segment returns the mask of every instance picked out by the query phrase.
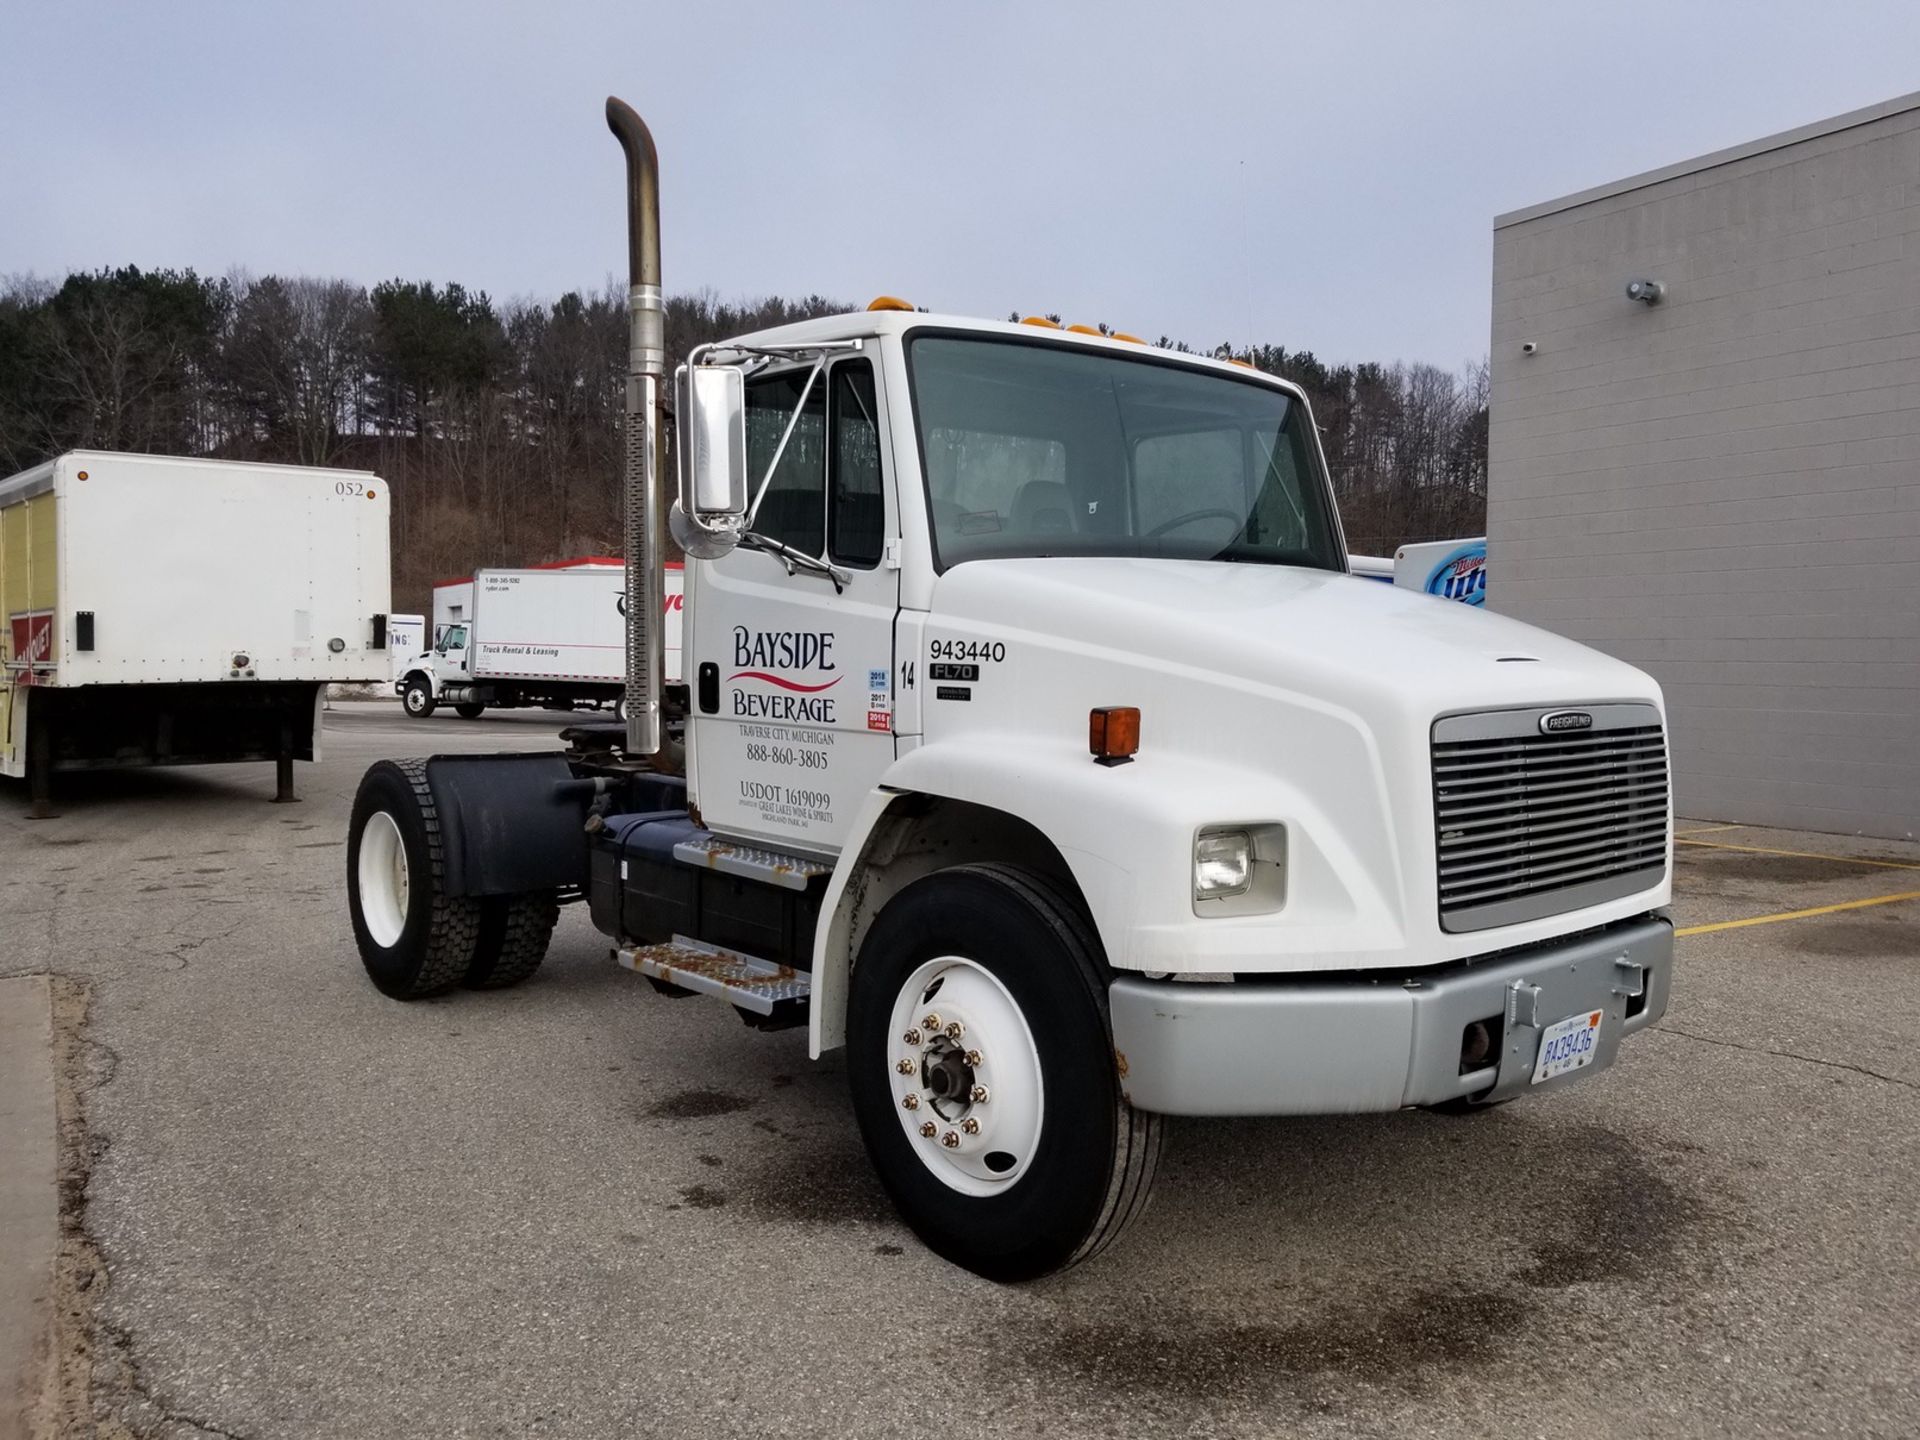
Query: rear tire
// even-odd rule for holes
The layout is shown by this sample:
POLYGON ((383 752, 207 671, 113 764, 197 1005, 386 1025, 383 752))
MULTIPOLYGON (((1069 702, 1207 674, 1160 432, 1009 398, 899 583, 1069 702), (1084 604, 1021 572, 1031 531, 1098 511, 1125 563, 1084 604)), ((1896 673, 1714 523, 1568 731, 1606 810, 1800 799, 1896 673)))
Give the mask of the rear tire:
POLYGON ((479 899, 446 894, 441 826, 426 777, 426 760, 379 761, 363 776, 352 807, 347 850, 347 877, 351 923, 363 965, 378 990, 396 999, 412 1000, 440 993, 463 981, 475 957, 483 918, 479 899))
POLYGON ((490 897, 483 904, 483 918, 478 944, 462 983, 468 988, 485 990, 506 988, 523 982, 538 969, 546 954, 560 909, 551 892, 533 892, 519 895, 490 897))
POLYGON ((408 679, 402 694, 403 707, 408 716, 418 719, 431 718, 437 706, 431 686, 425 678, 417 675, 408 679))
POLYGON ((1132 1109, 1121 1093, 1107 1012, 1106 971, 1096 933, 1082 911, 1040 875, 1008 865, 968 865, 930 875, 905 888, 882 909, 862 946, 852 977, 848 1018, 849 1078, 856 1115, 872 1161, 902 1217, 931 1249, 957 1264, 998 1282, 1030 1279, 1090 1258, 1112 1243, 1145 1208, 1160 1149, 1162 1118, 1132 1109), (924 1028, 929 1015, 941 1021, 937 1032, 924 1028))
POLYGON ((475 703, 462 703, 454 706, 456 714, 462 718, 470 720, 480 718, 486 708, 485 704, 475 703))

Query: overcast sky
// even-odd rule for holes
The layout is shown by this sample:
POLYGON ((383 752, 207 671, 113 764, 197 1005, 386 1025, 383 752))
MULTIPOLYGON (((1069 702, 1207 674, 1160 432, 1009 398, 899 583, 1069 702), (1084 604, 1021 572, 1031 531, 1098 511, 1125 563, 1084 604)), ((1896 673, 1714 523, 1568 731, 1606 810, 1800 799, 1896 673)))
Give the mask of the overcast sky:
POLYGON ((1498 213, 1896 96, 1919 84, 1920 4, 1900 3, 1507 3, 1001 4, 513 3, 326 0, 216 4, 0 0, 0 274, 116 265, 457 280, 504 298, 596 285, 625 264, 620 156, 601 119, 607 93, 627 98, 651 123, 663 157, 664 278, 670 292, 710 287, 726 296, 817 292, 859 303, 885 291, 937 310, 992 316, 1037 310, 1202 345, 1256 338, 1338 359, 1419 359, 1454 367, 1487 350, 1491 218, 1498 213))

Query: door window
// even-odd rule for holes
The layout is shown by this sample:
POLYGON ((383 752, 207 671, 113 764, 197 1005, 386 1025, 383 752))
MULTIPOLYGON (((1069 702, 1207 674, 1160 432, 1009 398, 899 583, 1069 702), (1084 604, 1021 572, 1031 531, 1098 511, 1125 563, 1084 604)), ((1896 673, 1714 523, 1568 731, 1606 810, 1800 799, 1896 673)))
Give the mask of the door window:
POLYGON ((873 568, 883 555, 885 520, 880 451, 872 368, 868 361, 861 359, 841 362, 830 371, 831 484, 829 494, 830 558, 848 567, 873 568))
MULTIPOLYGON (((816 383, 763 497, 754 524, 755 531, 814 557, 825 550, 825 385, 816 383)), ((750 380, 746 388, 746 423, 749 484, 757 486, 774 456, 806 382, 810 366, 750 380)))

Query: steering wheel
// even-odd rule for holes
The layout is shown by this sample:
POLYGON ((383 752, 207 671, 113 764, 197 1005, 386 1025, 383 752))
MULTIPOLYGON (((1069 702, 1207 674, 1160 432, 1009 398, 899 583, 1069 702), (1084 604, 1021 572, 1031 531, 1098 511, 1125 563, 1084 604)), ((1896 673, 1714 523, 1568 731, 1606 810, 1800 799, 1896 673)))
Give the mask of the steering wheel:
POLYGON ((1217 508, 1190 511, 1177 516, 1157 526, 1148 532, 1145 538, 1157 538, 1172 530, 1203 519, 1218 518, 1232 521, 1237 530, 1245 525, 1246 517, 1239 512, 1217 508))

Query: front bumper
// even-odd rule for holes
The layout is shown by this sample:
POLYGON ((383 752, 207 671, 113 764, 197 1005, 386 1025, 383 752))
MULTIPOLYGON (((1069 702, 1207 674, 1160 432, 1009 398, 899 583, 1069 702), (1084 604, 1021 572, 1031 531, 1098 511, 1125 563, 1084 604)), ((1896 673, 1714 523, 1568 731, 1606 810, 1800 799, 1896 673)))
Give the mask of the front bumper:
POLYGON ((1301 976, 1278 981, 1186 982, 1120 978, 1109 987, 1114 1041, 1127 1099, 1139 1109, 1194 1115, 1281 1115, 1386 1111, 1465 1098, 1487 1101, 1562 1087, 1612 1064, 1622 1038, 1650 1025, 1665 1012, 1670 987, 1673 932, 1670 920, 1657 915, 1504 956, 1391 979, 1301 976), (1530 1084, 1543 1031, 1559 1020, 1598 1009, 1604 1013, 1592 1063, 1537 1085, 1530 1084), (1463 1035, 1470 1024, 1497 1019, 1494 1048, 1483 1064, 1462 1073, 1463 1035))

